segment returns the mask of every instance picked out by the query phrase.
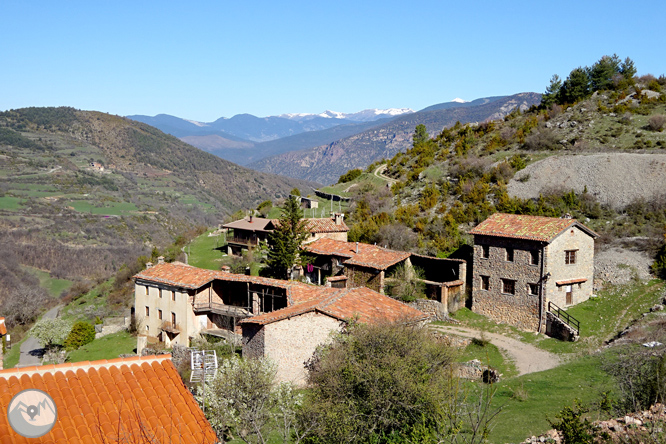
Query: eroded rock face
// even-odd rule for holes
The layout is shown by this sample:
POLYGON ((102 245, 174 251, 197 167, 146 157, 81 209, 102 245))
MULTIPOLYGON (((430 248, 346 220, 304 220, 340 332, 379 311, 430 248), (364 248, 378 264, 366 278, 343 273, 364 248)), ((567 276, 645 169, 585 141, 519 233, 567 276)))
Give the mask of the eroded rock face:
MULTIPOLYGON (((658 436, 662 436, 665 430, 666 422, 666 405, 658 403, 653 406, 648 410, 629 414, 622 417, 603 421, 595 421, 594 424, 599 432, 608 436, 611 442, 615 443, 636 442, 661 442, 657 440, 658 436)), ((544 434, 527 438, 523 443, 538 443, 549 442, 558 444, 563 442, 562 435, 557 431, 552 429, 544 434)))

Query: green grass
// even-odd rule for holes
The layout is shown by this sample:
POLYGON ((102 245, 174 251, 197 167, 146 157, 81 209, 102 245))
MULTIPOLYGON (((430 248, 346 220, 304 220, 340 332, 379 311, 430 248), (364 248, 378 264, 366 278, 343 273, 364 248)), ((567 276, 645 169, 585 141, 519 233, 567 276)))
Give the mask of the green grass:
POLYGON ((19 363, 20 355, 20 347, 23 342, 27 339, 28 335, 24 335, 24 337, 17 343, 12 343, 12 348, 6 351, 3 357, 3 365, 4 369, 13 368, 19 363))
POLYGON ((189 253, 188 262, 189 264, 196 267, 214 270, 219 270, 221 265, 221 260, 225 252, 224 245, 226 245, 225 234, 221 233, 219 236, 209 237, 208 234, 212 231, 209 231, 197 237, 187 246, 185 251, 189 253))
POLYGON ((458 362, 467 362, 471 360, 476 359, 482 362, 482 364, 486 365, 500 372, 503 376, 505 378, 516 376, 518 372, 514 363, 509 359, 507 359, 495 345, 488 343, 482 344, 478 341, 474 341, 467 346, 459 357, 458 362))
POLYGON ((503 324, 498 324, 481 315, 472 312, 465 308, 459 310, 452 316, 464 325, 484 331, 499 333, 516 338, 548 351, 560 354, 583 353, 595 350, 601 346, 603 342, 611 338, 634 320, 638 318, 663 297, 664 281, 656 279, 646 282, 635 282, 622 286, 615 287, 599 292, 597 297, 571 307, 566 311, 580 322, 581 328, 580 339, 576 342, 566 342, 525 331, 503 324))
POLYGON ((25 199, 21 199, 16 197, 8 196, 2 196, 0 199, 0 210, 4 210, 15 211, 20 209, 25 201, 25 199))
POLYGON ((104 359, 111 359, 118 358, 120 354, 130 354, 135 352, 137 341, 135 337, 125 331, 112 334, 96 339, 92 342, 83 346, 76 350, 70 352, 68 359, 71 362, 90 361, 104 359))
POLYGON ((62 292, 70 287, 73 283, 72 281, 64 279, 60 279, 52 278, 48 272, 40 270, 35 268, 29 267, 24 268, 33 274, 38 278, 40 282, 40 286, 45 289, 50 293, 52 297, 58 297, 62 292))
POLYGON ((589 405, 601 399, 601 393, 613 389, 613 383, 610 377, 600 369, 602 357, 599 355, 587 356, 547 371, 528 374, 502 381, 497 384, 497 391, 492 403, 495 408, 503 407, 496 420, 494 429, 490 432, 489 443, 523 442, 527 437, 543 433, 551 428, 546 418, 554 419, 555 415, 565 406, 571 406, 576 397, 585 404, 589 405))
POLYGON ((96 309, 108 305, 107 298, 103 295, 107 293, 112 281, 109 280, 95 287, 87 293, 74 300, 61 309, 59 316, 60 317, 73 323, 79 321, 90 322, 94 320, 94 317, 85 313, 87 309, 89 314, 96 309))

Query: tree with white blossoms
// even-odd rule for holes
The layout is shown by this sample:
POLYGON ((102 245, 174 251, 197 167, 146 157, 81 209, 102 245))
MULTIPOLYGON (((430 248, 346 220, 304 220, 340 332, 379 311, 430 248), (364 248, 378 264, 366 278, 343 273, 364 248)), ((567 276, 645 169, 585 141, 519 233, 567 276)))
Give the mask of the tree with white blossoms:
POLYGON ((72 327, 71 323, 62 319, 57 318, 55 319, 43 319, 37 322, 33 327, 30 334, 35 337, 39 341, 41 346, 48 350, 61 347, 70 332, 72 327))
MULTIPOLYGON (((268 359, 243 359, 235 355, 221 362, 215 378, 206 384, 205 395, 205 407, 206 416, 222 443, 229 439, 238 438, 249 444, 259 443, 266 444, 269 432, 278 430, 284 442, 298 443, 302 438, 296 431, 296 418, 302 403, 302 395, 295 393, 292 385, 287 383, 275 383, 276 368, 268 359)), ((203 398, 202 385, 198 385, 196 398, 201 403, 203 398)))

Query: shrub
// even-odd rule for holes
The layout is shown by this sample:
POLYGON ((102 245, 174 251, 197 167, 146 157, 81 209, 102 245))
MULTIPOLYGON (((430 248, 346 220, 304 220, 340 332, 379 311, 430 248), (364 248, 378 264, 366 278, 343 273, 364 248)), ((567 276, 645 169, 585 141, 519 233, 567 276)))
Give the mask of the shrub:
POLYGON ((649 129, 653 131, 657 131, 662 132, 663 128, 666 123, 666 116, 662 115, 653 115, 648 121, 648 125, 649 129))
POLYGON ((344 183, 352 181, 357 178, 362 174, 362 170, 360 169, 353 169, 344 174, 339 177, 338 183, 344 183))
POLYGON ((75 350, 86 344, 92 342, 95 338, 95 327, 92 325, 85 322, 76 322, 73 326, 64 342, 64 346, 68 351, 75 350))

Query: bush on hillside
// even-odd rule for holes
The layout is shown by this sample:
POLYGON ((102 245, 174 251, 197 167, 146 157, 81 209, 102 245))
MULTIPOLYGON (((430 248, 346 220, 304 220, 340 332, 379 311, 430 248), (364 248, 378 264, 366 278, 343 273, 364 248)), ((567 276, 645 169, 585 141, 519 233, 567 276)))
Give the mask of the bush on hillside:
POLYGON ((352 181, 357 178, 362 174, 362 170, 360 169, 353 169, 344 174, 339 177, 338 183, 344 183, 352 181))
POLYGON ((663 130, 664 126, 666 123, 666 116, 662 115, 653 115, 648 121, 648 128, 653 131, 657 131, 660 132, 663 130))
POLYGON ((68 351, 76 350, 82 346, 91 342, 95 339, 95 329, 93 325, 85 322, 76 322, 72 327, 68 335, 63 344, 68 351))

